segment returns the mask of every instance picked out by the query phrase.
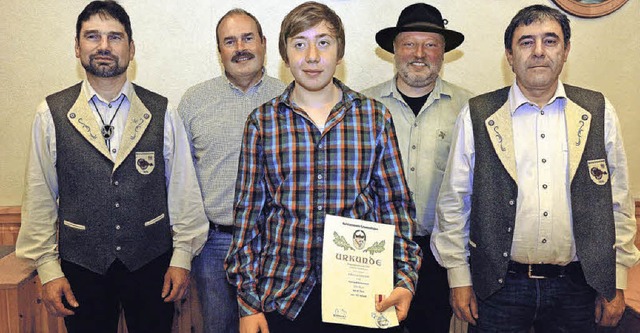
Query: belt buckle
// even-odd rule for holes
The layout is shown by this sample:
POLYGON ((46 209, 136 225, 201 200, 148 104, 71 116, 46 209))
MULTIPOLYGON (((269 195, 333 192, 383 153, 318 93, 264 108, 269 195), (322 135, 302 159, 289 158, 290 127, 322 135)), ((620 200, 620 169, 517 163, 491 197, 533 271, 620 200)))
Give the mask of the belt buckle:
POLYGON ((532 264, 528 264, 528 277, 532 279, 544 279, 547 277, 543 276, 537 275, 532 274, 532 264))

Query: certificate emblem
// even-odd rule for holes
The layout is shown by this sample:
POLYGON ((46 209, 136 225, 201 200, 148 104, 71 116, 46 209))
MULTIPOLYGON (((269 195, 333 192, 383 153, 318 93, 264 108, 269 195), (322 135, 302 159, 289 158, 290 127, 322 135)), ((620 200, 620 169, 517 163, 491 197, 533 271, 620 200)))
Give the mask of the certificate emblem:
POLYGON ((357 229, 353 234, 353 244, 356 250, 363 250, 366 244, 366 234, 363 230, 357 229))
POLYGON ((600 159, 596 160, 591 160, 587 161, 589 173, 590 177, 594 183, 598 185, 602 185, 606 184, 609 178, 608 168, 604 159, 600 159))
POLYGON ((145 175, 150 174, 154 170, 155 158, 154 159, 155 153, 153 152, 136 152, 135 157, 136 155, 136 168, 139 173, 145 175))

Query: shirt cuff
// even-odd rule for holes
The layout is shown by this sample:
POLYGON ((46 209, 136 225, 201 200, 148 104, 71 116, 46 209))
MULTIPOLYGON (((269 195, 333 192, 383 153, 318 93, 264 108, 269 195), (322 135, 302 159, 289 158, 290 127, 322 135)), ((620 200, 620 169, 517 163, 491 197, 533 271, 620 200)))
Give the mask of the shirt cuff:
POLYGON ((240 317, 243 317, 251 315, 262 312, 260 308, 258 307, 261 303, 259 298, 255 295, 242 295, 238 294, 237 298, 239 313, 240 317), (245 298, 241 297, 244 296, 245 298))
POLYGON ((191 269, 191 265, 192 257, 191 252, 182 250, 176 248, 173 250, 173 254, 170 262, 170 266, 183 268, 190 271, 191 269))
POLYGON ((37 271, 42 285, 46 283, 58 278, 64 277, 64 273, 62 271, 61 266, 58 260, 52 260, 44 263, 37 267, 37 271))
POLYGON ((447 269, 448 276, 448 280, 450 288, 463 287, 468 286, 472 286, 472 281, 471 276, 470 269, 468 265, 466 265, 447 269))
POLYGON ((627 282, 628 268, 625 266, 618 264, 616 264, 616 289, 621 289, 623 290, 627 288, 627 282))

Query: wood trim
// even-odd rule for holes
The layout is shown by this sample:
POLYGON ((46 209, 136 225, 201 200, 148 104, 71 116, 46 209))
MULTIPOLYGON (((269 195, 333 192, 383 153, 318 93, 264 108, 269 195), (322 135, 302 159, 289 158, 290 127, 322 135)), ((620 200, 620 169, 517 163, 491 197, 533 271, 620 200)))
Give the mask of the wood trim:
POLYGON ((635 214, 637 227, 635 243, 636 247, 640 249, 640 199, 639 201, 635 201, 635 214))
POLYGON ((21 219, 21 207, 19 206, 0 206, 0 224, 15 223, 19 223, 21 219))
POLYGON ((599 17, 607 15, 618 9, 625 4, 629 0, 602 0, 599 2, 593 3, 589 3, 589 1, 579 0, 553 0, 560 8, 569 13, 580 17, 591 18, 599 17))
POLYGON ((0 206, 0 245, 15 245, 20 227, 21 219, 21 206, 0 206))

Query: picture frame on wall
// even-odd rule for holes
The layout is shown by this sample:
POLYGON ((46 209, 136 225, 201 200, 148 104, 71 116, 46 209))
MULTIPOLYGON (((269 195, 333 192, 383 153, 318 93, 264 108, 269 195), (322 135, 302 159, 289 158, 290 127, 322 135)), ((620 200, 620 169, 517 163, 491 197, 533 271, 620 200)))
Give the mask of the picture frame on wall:
POLYGON ((573 15, 581 17, 590 18, 601 17, 609 14, 615 11, 624 5, 629 0, 553 0, 561 9, 573 15))

